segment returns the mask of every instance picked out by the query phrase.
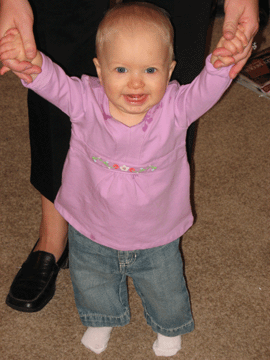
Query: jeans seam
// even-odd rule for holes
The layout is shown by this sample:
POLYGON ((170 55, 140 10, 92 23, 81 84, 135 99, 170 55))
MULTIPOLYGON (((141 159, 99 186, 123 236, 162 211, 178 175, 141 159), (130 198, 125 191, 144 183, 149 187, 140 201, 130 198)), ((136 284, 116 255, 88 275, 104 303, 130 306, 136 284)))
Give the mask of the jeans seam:
POLYGON ((130 313, 129 308, 126 308, 125 312, 120 316, 102 315, 94 314, 86 315, 82 315, 79 313, 81 321, 84 325, 88 327, 91 326, 98 327, 107 326, 114 327, 123 326, 127 325, 130 321, 130 313))
POLYGON ((152 327, 153 331, 153 325, 156 329, 160 329, 165 331, 169 333, 177 332, 186 327, 187 327, 193 323, 193 319, 192 319, 187 323, 179 327, 170 329, 167 329, 161 326, 154 321, 152 317, 149 313, 147 309, 146 303, 145 303, 143 294, 136 288, 135 284, 134 284, 136 291, 140 297, 143 305, 145 316, 146 320, 148 325, 152 327))
MULTIPOLYGON (((128 260, 129 261, 121 262, 120 259, 120 253, 118 250, 118 255, 119 271, 122 275, 123 274, 123 269, 125 269, 129 266, 133 265, 135 262, 137 258, 137 256, 136 252, 132 251, 132 259, 128 260)), ((124 272, 125 273, 126 273, 126 269, 124 272)))
POLYGON ((126 316, 127 315, 129 315, 129 307, 128 309, 126 306, 125 311, 122 315, 118 316, 108 315, 96 314, 90 313, 92 314, 81 314, 80 310, 79 312, 79 316, 82 318, 92 318, 99 319, 104 318, 111 319, 120 320, 126 316))
POLYGON ((147 311, 145 308, 146 320, 148 325, 152 327, 153 331, 153 324, 156 329, 160 329, 167 332, 168 333, 172 333, 177 332, 189 326, 193 323, 193 319, 192 319, 187 323, 181 326, 175 328, 167 329, 161 326, 155 322, 151 316, 147 311))

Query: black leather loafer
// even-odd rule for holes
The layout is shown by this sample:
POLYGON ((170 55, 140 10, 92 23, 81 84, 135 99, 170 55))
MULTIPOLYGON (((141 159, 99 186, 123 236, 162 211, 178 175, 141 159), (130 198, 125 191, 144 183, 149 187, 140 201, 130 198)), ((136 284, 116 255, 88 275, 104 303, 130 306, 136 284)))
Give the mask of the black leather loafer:
POLYGON ((36 312, 41 310, 52 298, 55 292, 55 282, 60 268, 68 268, 68 243, 61 257, 57 263, 53 254, 43 251, 31 252, 14 279, 7 297, 6 302, 7 305, 16 310, 23 312, 36 312))

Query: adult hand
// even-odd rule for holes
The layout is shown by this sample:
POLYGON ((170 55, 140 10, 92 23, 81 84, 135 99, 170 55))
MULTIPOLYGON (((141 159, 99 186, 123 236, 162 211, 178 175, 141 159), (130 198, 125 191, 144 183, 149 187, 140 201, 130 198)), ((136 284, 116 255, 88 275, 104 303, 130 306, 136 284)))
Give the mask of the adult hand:
MULTIPOLYGON (((0 39, 0 57, 1 61, 9 60, 12 59, 16 65, 16 71, 13 71, 18 77, 28 83, 32 82, 41 71, 42 57, 39 52, 38 55, 31 63, 27 59, 21 36, 18 30, 15 28, 13 29, 9 29, 5 34, 5 36, 0 39)), ((4 70, 3 67, 0 71, 0 75, 3 75, 4 70)))
MULTIPOLYGON (((27 0, 0 0, 0 39, 4 36, 7 31, 12 28, 17 28, 21 35, 26 55, 29 60, 31 60, 35 58, 37 51, 34 37, 33 32, 33 26, 34 18, 31 6, 27 0)), ((14 71, 19 70, 18 66, 18 62, 11 60, 4 60, 3 63, 2 74, 10 70, 10 69, 14 71)))
POLYGON ((251 53, 252 49, 252 43, 253 39, 257 32, 259 28, 259 11, 258 0, 225 0, 224 6, 225 16, 223 27, 223 35, 225 39, 230 40, 234 38, 238 27, 240 24, 246 36, 248 43, 246 47, 242 53, 238 53, 230 54, 226 48, 218 48, 212 53, 216 56, 226 56, 233 55, 235 60, 235 64, 230 71, 230 76, 233 80, 241 70, 247 61, 251 53))

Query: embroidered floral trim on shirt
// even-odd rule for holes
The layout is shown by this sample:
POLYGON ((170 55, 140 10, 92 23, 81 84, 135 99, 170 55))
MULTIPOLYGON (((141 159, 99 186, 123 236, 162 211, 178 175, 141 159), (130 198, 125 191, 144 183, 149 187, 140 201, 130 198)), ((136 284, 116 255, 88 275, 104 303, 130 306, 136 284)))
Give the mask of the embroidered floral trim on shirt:
POLYGON ((142 168, 139 168, 129 167, 125 165, 120 165, 116 163, 109 163, 109 161, 106 161, 99 157, 95 157, 93 156, 92 158, 95 163, 103 164, 105 166, 109 169, 118 170, 118 171, 136 173, 140 173, 148 171, 154 171, 158 168, 156 166, 152 166, 152 165, 142 168))

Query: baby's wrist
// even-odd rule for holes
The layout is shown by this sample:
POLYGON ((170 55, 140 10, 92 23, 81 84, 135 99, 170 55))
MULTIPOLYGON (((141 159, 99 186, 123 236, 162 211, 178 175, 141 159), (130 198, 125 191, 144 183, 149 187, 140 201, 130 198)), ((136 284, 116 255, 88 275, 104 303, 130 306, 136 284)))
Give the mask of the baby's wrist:
POLYGON ((35 65, 41 68, 42 68, 42 65, 43 61, 41 53, 38 51, 37 50, 37 54, 36 56, 31 62, 32 65, 35 65))

